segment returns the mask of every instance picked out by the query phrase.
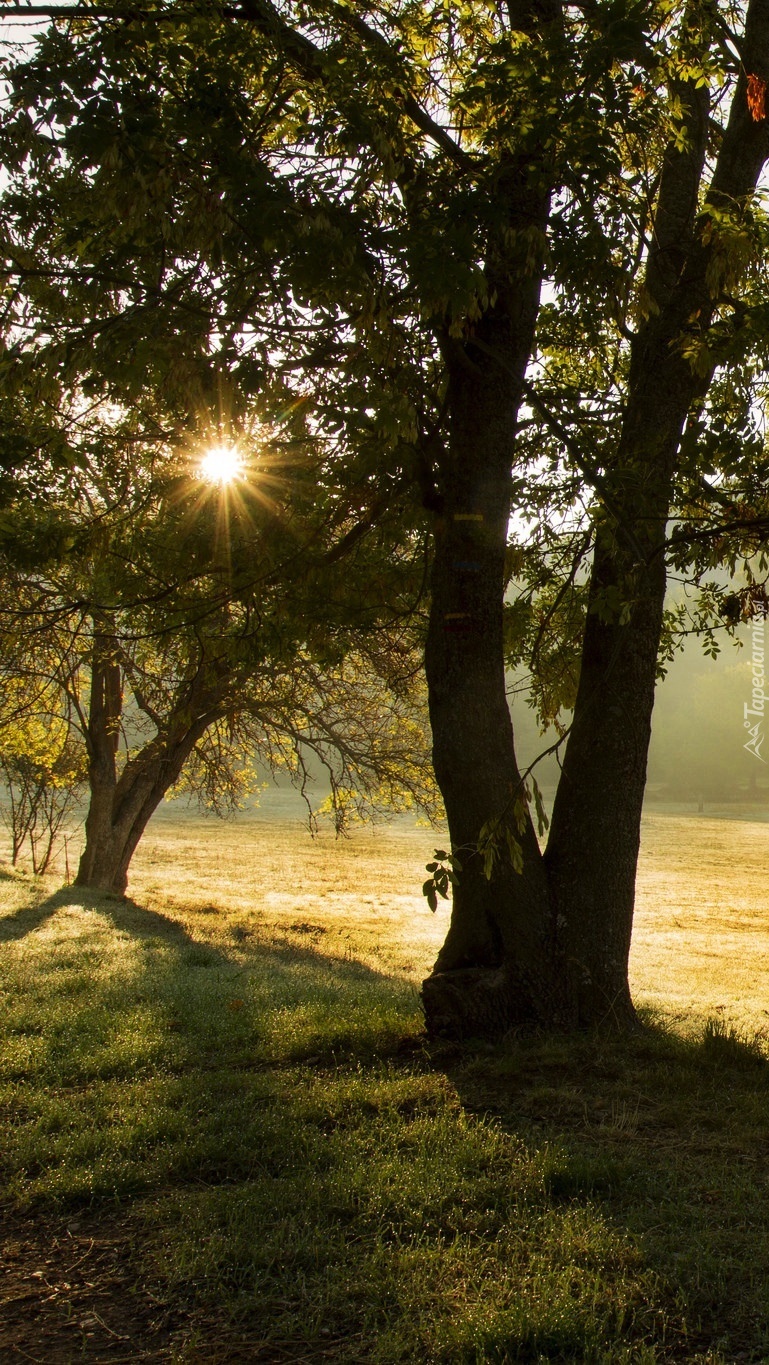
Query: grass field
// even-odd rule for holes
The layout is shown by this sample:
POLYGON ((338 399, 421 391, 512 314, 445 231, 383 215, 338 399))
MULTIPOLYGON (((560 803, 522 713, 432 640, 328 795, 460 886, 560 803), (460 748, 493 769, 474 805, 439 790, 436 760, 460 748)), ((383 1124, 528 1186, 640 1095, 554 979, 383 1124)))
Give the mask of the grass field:
POLYGON ((401 826, 312 842, 296 823, 157 821, 136 858, 128 901, 92 896, 7 872, 0 877, 0 1081, 3 1279, 0 1360, 355 1362, 708 1362, 769 1361, 769 917, 764 898, 769 824, 652 815, 646 820, 632 976, 649 1027, 632 1043, 544 1038, 491 1047, 427 1047, 422 1033, 417 991, 445 930, 445 914, 431 917, 418 891, 434 835, 401 826))

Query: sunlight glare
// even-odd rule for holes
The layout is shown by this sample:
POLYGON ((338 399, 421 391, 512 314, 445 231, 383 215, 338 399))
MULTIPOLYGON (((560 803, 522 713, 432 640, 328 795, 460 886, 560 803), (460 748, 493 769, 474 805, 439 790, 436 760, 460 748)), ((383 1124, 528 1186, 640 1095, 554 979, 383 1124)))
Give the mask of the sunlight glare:
POLYGON ((244 468, 244 461, 235 447, 221 444, 210 448, 202 458, 200 464, 200 473, 202 478, 211 483, 226 485, 231 483, 242 475, 244 468))

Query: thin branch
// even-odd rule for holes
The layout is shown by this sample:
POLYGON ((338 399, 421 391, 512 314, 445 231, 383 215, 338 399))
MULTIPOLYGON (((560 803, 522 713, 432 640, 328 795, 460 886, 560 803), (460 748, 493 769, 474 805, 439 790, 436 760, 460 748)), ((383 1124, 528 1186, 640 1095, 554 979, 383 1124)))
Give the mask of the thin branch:
MULTIPOLYGON (((203 4, 184 4, 156 10, 97 5, 35 4, 0 4, 0 18, 47 17, 53 19, 118 19, 124 22, 135 20, 185 20, 188 16, 214 13, 224 18, 244 19, 252 23, 266 36, 276 42, 283 54, 301 74, 317 84, 324 85, 327 79, 325 54, 308 38, 286 22, 270 0, 243 0, 240 5, 214 4, 210 0, 203 4)), ((434 120, 411 92, 402 89, 400 99, 403 111, 413 124, 463 170, 474 169, 475 163, 444 127, 434 120)), ((388 40, 350 10, 344 9, 338 16, 371 50, 392 60, 397 56, 388 40)))

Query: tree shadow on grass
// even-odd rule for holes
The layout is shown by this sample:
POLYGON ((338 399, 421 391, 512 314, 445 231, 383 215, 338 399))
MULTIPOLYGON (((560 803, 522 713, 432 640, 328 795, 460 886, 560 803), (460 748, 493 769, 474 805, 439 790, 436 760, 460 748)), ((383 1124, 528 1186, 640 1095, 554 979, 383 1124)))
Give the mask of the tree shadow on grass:
MULTIPOLYGON (((195 937, 174 917, 149 908, 131 898, 74 886, 67 886, 46 897, 26 905, 0 918, 0 942, 22 939, 40 927, 63 909, 76 908, 93 911, 110 920, 117 930, 137 939, 160 939, 180 948, 191 948, 213 959, 228 959, 226 952, 195 937)), ((300 944, 285 941, 285 935, 276 933, 272 941, 240 939, 238 949, 259 954, 270 953, 279 961, 298 964, 323 963, 335 975, 366 980, 409 980, 404 974, 380 971, 355 958, 326 952, 314 941, 300 944)))
POLYGON ((71 1207, 136 1209, 137 1253, 159 1268, 155 1287, 213 1350, 243 1326, 253 1358, 367 1360, 424 1359, 450 1302, 459 1334, 440 1357, 445 1360, 660 1362, 766 1360, 769 1198, 760 1178, 769 1128, 769 1070, 760 1045, 714 1023, 698 1042, 686 1042, 654 1029, 630 1041, 549 1038, 491 1048, 434 1049, 432 1070, 445 1073, 467 1113, 490 1118, 514 1139, 506 1155, 492 1140, 476 1141, 474 1120, 455 1123, 447 1088, 434 1086, 427 1053, 399 1069, 393 1064, 404 1037, 421 1050, 419 1031, 402 1010, 404 981, 307 943, 257 942, 236 954, 196 940, 178 920, 135 903, 67 889, 21 913, 20 938, 58 910, 86 903, 143 949, 131 955, 127 983, 94 977, 81 1004, 85 1013, 101 994, 103 1044, 142 1026, 145 1011, 160 1050, 137 1059, 118 1053, 113 1073, 86 1047, 82 1075, 71 1074, 55 1102, 73 1104, 70 1131, 87 1131, 90 1150, 82 1157, 46 1128, 36 1155, 43 1173, 69 1161, 87 1171, 61 1199, 71 1207), (551 1288, 527 1281, 526 1256, 494 1303, 494 1277, 506 1274, 492 1247, 511 1232, 557 1268, 551 1288), (507 1188, 524 1148, 541 1180, 527 1183, 518 1204, 507 1188), (619 1307, 597 1349, 596 1313, 609 1319, 629 1283, 631 1308, 619 1307), (430 1291, 410 1299, 423 1246, 430 1291), (379 1338, 402 1321, 403 1338, 385 1356, 379 1338), (466 1184, 451 1184, 453 1151, 466 1163, 466 1184), (519 1292, 531 1295, 528 1327, 514 1306, 519 1292), (448 1184, 430 1181, 432 1161, 447 1163, 448 1184), (536 1306, 554 1290, 563 1295, 551 1313, 536 1306), (412 1311, 424 1314, 420 1329, 409 1325, 412 1311), (567 1316, 572 1285, 579 1311, 567 1316), (468 1302, 458 1277, 468 1274, 468 1302), (592 1235, 603 1224, 616 1236, 592 1235))
MULTIPOLYGON (((364 1360, 359 1323, 350 1305, 350 1224, 359 1217, 349 1188, 351 1172, 369 1158, 369 1138, 355 1138, 359 1128, 374 1135, 390 1101, 362 1093, 368 1071, 386 1077, 419 1033, 408 995, 413 986, 359 961, 324 952, 321 943, 251 940, 231 945, 202 942, 175 918, 137 903, 68 887, 18 911, 1 925, 5 941, 22 940, 73 907, 83 907, 132 942, 127 951, 108 931, 92 953, 86 915, 72 916, 74 933, 65 946, 66 971, 51 971, 37 999, 34 973, 46 974, 48 948, 19 970, 28 992, 17 1035, 24 1039, 18 1071, 8 1075, 13 1085, 14 1146, 8 1152, 8 1172, 32 1220, 53 1210, 106 1229, 115 1206, 136 1231, 136 1253, 126 1272, 168 1305, 208 1359, 237 1359, 234 1346, 243 1340, 240 1308, 220 1307, 221 1295, 248 1294, 246 1359, 274 1358, 302 1359, 364 1360), (179 1269, 157 1270, 173 1240, 184 1245, 179 1269), (303 1280, 307 1273, 316 1296, 309 1321, 303 1280), (79 962, 76 947, 81 922, 90 953, 79 962), (329 1323, 328 1284, 336 1301, 329 1323)), ((365 1298, 378 1274, 379 1212, 365 1216, 358 1296, 365 1298)), ((106 1323, 117 1324, 114 1304, 98 1307, 106 1323)), ((56 966, 57 939, 49 936, 51 966, 56 966)), ((410 1053, 404 1072, 416 1071, 410 1053)), ((70 1237, 64 1216, 60 1236, 70 1237)))
POLYGON ((11 913, 0 918, 0 942, 10 942, 21 939, 38 929, 56 914, 58 910, 72 903, 71 888, 63 888, 52 895, 23 906, 11 913))
POLYGON ((146 907, 130 898, 115 897, 101 898, 95 906, 113 925, 116 930, 138 940, 160 939, 171 946, 183 949, 193 948, 216 959, 222 959, 224 955, 209 944, 202 944, 191 935, 185 927, 172 917, 146 907))
MULTIPOLYGON (((411 1266, 423 1241, 436 1269, 453 1284, 450 1249, 462 1210, 483 1254, 520 1219, 524 1238, 542 1235, 563 1275, 597 1271, 596 1310, 609 1312, 626 1276, 636 1295, 606 1340, 614 1354, 589 1354, 590 1305, 569 1332, 552 1318, 524 1333, 505 1304, 489 1320, 478 1353, 467 1335, 446 1360, 699 1362, 720 1365, 769 1360, 769 1186, 763 1173, 769 1148, 769 1073, 764 1044, 715 1021, 691 1042, 650 1026, 639 1039, 545 1038, 490 1048, 433 1049, 432 1068, 444 1073, 467 1114, 489 1119, 513 1139, 510 1152, 528 1151, 540 1178, 516 1207, 503 1187, 512 1167, 495 1169, 499 1148, 472 1148, 472 1123, 446 1131, 434 1160, 470 1141, 467 1186, 460 1197, 418 1196, 408 1182, 422 1135, 447 1123, 443 1092, 419 1083, 430 1062, 404 1004, 406 981, 308 943, 255 942, 236 954, 197 940, 177 920, 139 904, 67 888, 0 921, 0 938, 22 939, 67 906, 92 908, 147 951, 132 955, 127 982, 92 979, 82 998, 63 996, 65 1022, 93 1008, 105 1051, 148 1021, 158 1053, 115 1052, 114 1071, 85 1039, 80 1074, 73 1065, 52 1102, 72 1105, 69 1131, 87 1132, 90 1149, 81 1158, 53 1123, 36 1138, 41 1179, 70 1160, 76 1175, 54 1197, 93 1208, 118 1199, 124 1209, 155 1207, 158 1243, 184 1239, 185 1248, 164 1275, 191 1322, 200 1305, 233 1301, 205 1331, 219 1344, 244 1314, 257 1343, 266 1338, 308 1360, 306 1284, 311 1285, 320 1356, 359 1362, 408 1300, 411 1266), (379 1167, 393 1174, 367 1204, 367 1187, 379 1167), (394 1084, 391 1073, 405 1041, 413 1051, 394 1084), (389 1294, 379 1319, 371 1310, 385 1275, 389 1294), (590 1235, 603 1225, 617 1234, 611 1242, 590 1235), (526 1200, 536 1207, 526 1232, 526 1200), (366 1315, 368 1337, 355 1337, 366 1315), (367 1178, 351 1189, 356 1170, 367 1178)), ((415 1335, 392 1359, 424 1358, 415 1335)), ((52 1088, 43 1076, 39 1083, 42 1109, 52 1088)))
MULTIPOLYGON (((22 940, 53 920, 59 912, 75 908, 92 912, 109 922, 116 932, 148 949, 144 973, 151 984, 146 995, 156 1002, 174 1001, 173 1029, 184 1034, 183 1018, 191 1018, 195 1009, 180 1006, 185 978, 192 971, 199 987, 202 973, 216 982, 222 1008, 242 1009, 242 996, 248 982, 258 980, 264 983, 259 999, 266 1014, 279 1010, 290 1012, 315 1009, 319 1015, 340 1014, 338 1027, 321 1027, 316 1038, 309 1029, 305 1057, 313 1064, 339 1061, 340 1048, 351 1059, 357 1055, 370 1057, 377 1049, 376 1027, 361 1027, 379 999, 392 1008, 394 998, 410 995, 416 1003, 416 989, 408 977, 380 971, 357 959, 324 951, 317 942, 287 942, 279 933, 272 939, 240 939, 228 948, 198 938, 175 918, 130 899, 71 885, 0 920, 0 943, 22 940)), ((416 1050, 413 1026, 405 1039, 391 1026, 380 1039, 382 1055, 416 1050)), ((301 1038, 290 1049, 292 1064, 303 1059, 301 1038)), ((98 998, 99 986, 94 982, 90 987, 93 999, 98 998)), ((253 1039, 262 1035, 257 1027, 253 1039)))
MULTIPOLYGON (((668 1320, 661 1340, 653 1335, 654 1360, 707 1361, 715 1365, 769 1361, 769 1186, 764 1175, 769 1144, 769 1061, 764 1037, 747 1035, 719 1020, 706 1021, 698 1037, 682 1038, 652 1024, 638 1038, 552 1038, 510 1042, 495 1049, 469 1047, 433 1054, 467 1112, 486 1117, 542 1156, 542 1181, 552 1209, 595 1216, 616 1230, 658 1286, 658 1309, 668 1320)), ((636 1322, 626 1323, 627 1340, 648 1344, 649 1322, 641 1305, 636 1322)), ((496 1343, 516 1360, 520 1342, 496 1343)))
POLYGON ((41 927, 60 911, 74 907, 94 911, 110 919, 117 929, 137 938, 160 937, 179 946, 192 946, 197 943, 176 920, 144 907, 129 899, 86 888, 67 886, 46 897, 24 906, 0 919, 0 943, 22 939, 41 927))

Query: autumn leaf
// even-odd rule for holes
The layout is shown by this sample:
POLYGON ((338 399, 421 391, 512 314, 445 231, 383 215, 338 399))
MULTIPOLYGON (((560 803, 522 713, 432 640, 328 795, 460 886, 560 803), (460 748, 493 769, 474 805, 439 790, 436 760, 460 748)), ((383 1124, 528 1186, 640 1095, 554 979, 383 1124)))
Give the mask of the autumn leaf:
POLYGON ((767 82, 755 74, 751 73, 747 77, 747 103, 753 120, 757 122, 762 121, 766 116, 766 107, 765 103, 767 82))

